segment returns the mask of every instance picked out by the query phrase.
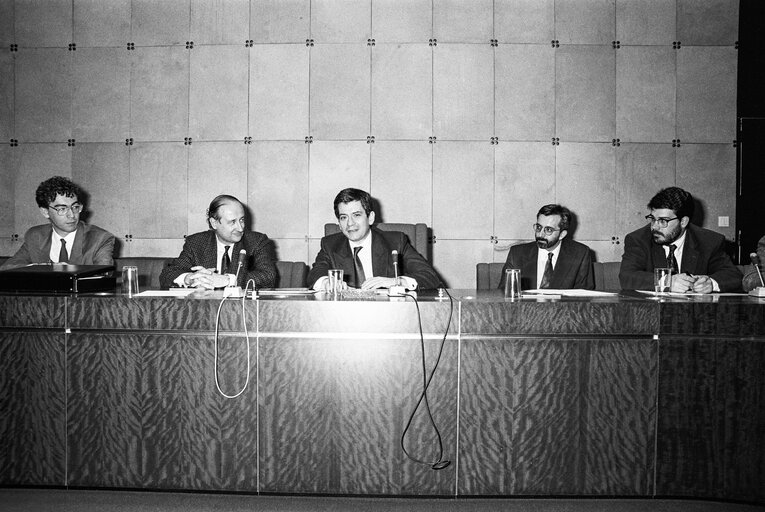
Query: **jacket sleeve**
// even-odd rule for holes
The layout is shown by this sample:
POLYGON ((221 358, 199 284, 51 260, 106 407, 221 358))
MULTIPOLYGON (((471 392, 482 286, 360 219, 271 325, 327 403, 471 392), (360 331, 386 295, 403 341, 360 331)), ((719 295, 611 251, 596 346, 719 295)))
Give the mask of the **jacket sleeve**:
POLYGON ((174 280, 182 274, 190 271, 191 267, 195 265, 195 258, 191 246, 190 237, 187 237, 180 255, 169 263, 162 271, 159 278, 161 288, 169 288, 174 286, 174 280))
POLYGON ((583 256, 580 261, 579 267, 577 270, 576 279, 574 285, 574 289, 582 289, 593 290, 595 287, 593 272, 593 266, 591 252, 588 247, 584 246, 583 249, 583 256))
POLYGON ((402 233, 403 240, 401 253, 403 266, 401 275, 410 277, 416 280, 418 289, 433 289, 438 288, 441 283, 441 279, 434 269, 420 253, 416 251, 409 241, 406 235, 402 233))
POLYGON ((307 279, 307 283, 308 287, 312 287, 321 278, 327 276, 329 268, 332 268, 332 261, 328 249, 325 247, 326 243, 326 238, 321 239, 321 248, 309 272, 307 279))
POLYGON ((653 290, 653 269, 648 269, 647 264, 650 259, 650 255, 646 252, 651 249, 645 246, 637 240, 634 234, 630 233, 625 238, 625 248, 620 267, 619 278, 622 289, 631 290, 653 290))
POLYGON ((32 263, 27 247, 27 243, 25 239, 25 241, 16 253, 2 264, 0 267, 0 269, 10 269, 15 268, 26 265, 32 263))
POLYGON ((263 288, 270 288, 275 286, 277 277, 276 260, 274 243, 266 235, 258 233, 253 245, 250 250, 251 254, 246 275, 240 272, 238 285, 244 288, 249 280, 253 281, 256 289, 263 288))
POLYGON ((114 265, 114 251, 115 237, 111 233, 104 231, 100 237, 96 241, 98 247, 94 248, 93 261, 93 265, 114 265))
POLYGON ((733 263, 723 247, 725 241, 724 237, 720 236, 719 241, 711 252, 708 264, 708 275, 718 283, 721 292, 739 292, 742 288, 742 274, 733 263))

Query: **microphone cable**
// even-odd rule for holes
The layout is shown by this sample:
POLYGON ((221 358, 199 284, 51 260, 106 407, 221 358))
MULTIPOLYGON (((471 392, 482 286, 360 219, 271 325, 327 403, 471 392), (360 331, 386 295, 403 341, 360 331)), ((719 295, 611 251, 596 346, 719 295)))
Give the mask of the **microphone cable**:
POLYGON ((429 375, 426 366, 426 360, 424 336, 422 326, 421 314, 417 298, 413 294, 407 293, 404 295, 413 299, 417 311, 420 341, 423 383, 423 387, 416 405, 409 416, 407 423, 401 435, 400 444, 403 451, 407 458, 414 462, 421 464, 428 465, 434 470, 440 470, 449 466, 452 461, 443 459, 444 454, 442 437, 437 425, 433 417, 428 398, 427 392, 440 362, 452 319, 453 311, 453 297, 445 290, 449 297, 450 303, 449 315, 446 328, 442 338, 435 363, 429 375), (415 414, 423 402, 424 402, 430 424, 432 425, 438 442, 438 455, 435 461, 427 461, 419 459, 410 454, 405 447, 405 439, 414 419, 415 414))
POLYGON ((218 372, 218 357, 219 335, 219 329, 220 315, 223 305, 227 299, 231 299, 236 300, 236 297, 225 297, 221 300, 216 314, 215 325, 214 348, 214 375, 216 387, 219 393, 224 397, 228 399, 233 399, 238 397, 247 389, 250 379, 250 368, 251 358, 249 336, 245 313, 245 301, 250 284, 252 283, 254 292, 254 282, 251 278, 247 283, 241 298, 242 312, 242 324, 245 336, 247 351, 247 368, 245 384, 239 392, 233 395, 226 394, 220 387, 218 372))

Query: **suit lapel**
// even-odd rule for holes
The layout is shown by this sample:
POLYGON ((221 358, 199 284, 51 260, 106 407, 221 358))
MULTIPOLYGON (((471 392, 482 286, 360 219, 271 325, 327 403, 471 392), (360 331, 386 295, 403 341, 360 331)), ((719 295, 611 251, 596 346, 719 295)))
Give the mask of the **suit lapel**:
POLYGON ((667 258, 666 254, 664 250, 664 246, 654 242, 652 236, 650 240, 652 262, 652 266, 649 271, 653 272, 653 269, 667 267, 667 258))
POLYGON ((680 264, 680 270, 687 273, 696 274, 697 273, 697 264, 699 256, 698 243, 690 228, 686 230, 686 238, 683 250, 682 262, 680 264))
POLYGON ((393 275, 392 267, 389 272, 389 262, 392 265, 390 258, 390 248, 386 240, 377 230, 372 233, 372 263, 374 276, 384 276, 393 275))
POLYGON ((558 256, 556 264, 554 269, 550 287, 554 289, 559 289, 564 288, 562 284, 565 280, 565 278, 571 270, 571 258, 568 257, 568 245, 564 239, 561 243, 561 247, 558 256))
POLYGON ((537 268, 538 246, 534 243, 522 248, 527 251, 523 258, 524 263, 521 267, 521 282, 527 282, 526 289, 537 289, 537 268))
POLYGON ((80 262, 84 261, 83 256, 83 248, 85 243, 85 239, 87 235, 87 229, 85 225, 81 222, 79 222, 74 242, 69 252, 69 261, 76 261, 80 262))

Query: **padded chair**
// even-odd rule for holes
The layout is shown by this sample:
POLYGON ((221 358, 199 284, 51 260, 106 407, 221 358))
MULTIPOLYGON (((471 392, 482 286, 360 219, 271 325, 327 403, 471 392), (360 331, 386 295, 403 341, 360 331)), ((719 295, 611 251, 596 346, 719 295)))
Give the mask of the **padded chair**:
POLYGON ((501 278, 502 269, 504 265, 504 262, 494 262, 490 263, 478 263, 476 266, 476 289, 481 290, 498 289, 501 278))
POLYGON ((306 287, 306 282, 308 271, 308 266, 302 261, 295 262, 291 261, 277 261, 276 263, 278 274, 276 286, 278 288, 297 288, 306 287))
MULTIPOLYGON (((423 257, 430 261, 428 250, 428 229, 426 224, 422 223, 411 224, 403 223, 377 223, 373 226, 383 231, 399 231, 405 233, 408 237, 411 244, 423 257)), ((325 236, 340 232, 338 224, 334 223, 327 223, 325 226, 325 236)))
POLYGON ((599 291, 617 291, 621 290, 621 286, 619 280, 620 262, 593 262, 593 270, 595 285, 595 289, 599 291))
POLYGON ((119 287, 121 283, 121 274, 123 266, 136 266, 138 269, 138 274, 139 290, 160 289, 159 277, 162 271, 174 258, 170 257, 121 257, 114 260, 116 270, 117 286, 119 287))

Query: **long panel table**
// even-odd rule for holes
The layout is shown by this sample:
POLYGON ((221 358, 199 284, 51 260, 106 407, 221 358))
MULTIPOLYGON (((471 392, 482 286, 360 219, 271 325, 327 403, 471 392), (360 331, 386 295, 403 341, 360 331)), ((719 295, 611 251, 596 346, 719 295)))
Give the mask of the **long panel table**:
POLYGON ((225 301, 215 292, 183 299, 162 297, 0 295, 0 485, 25 485, 327 494, 463 496, 679 496, 765 502, 765 300, 739 295, 656 299, 632 292, 610 297, 505 300, 494 291, 453 290, 454 302, 425 294, 413 300, 333 301, 322 295, 225 301), (438 364, 427 394, 432 420, 420 398, 423 385, 423 353, 426 376, 438 364), (433 469, 433 462, 450 461, 444 469, 433 469), (216 315, 218 327, 216 386, 216 315))

